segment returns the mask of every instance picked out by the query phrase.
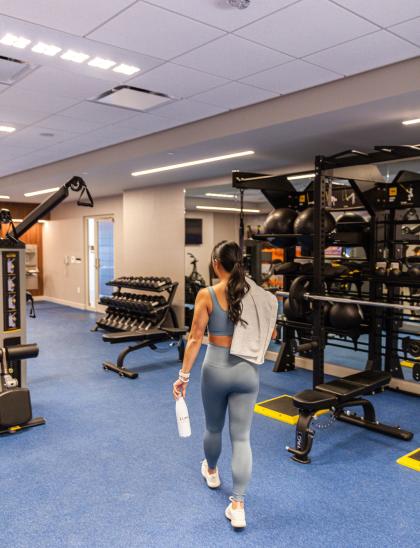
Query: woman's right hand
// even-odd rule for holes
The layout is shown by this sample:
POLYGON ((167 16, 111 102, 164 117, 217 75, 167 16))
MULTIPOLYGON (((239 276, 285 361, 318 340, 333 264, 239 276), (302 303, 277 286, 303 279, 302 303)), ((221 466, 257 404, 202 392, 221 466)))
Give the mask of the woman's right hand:
POLYGON ((179 379, 177 379, 173 384, 173 396, 175 400, 180 399, 178 398, 182 396, 184 399, 186 396, 186 391, 188 383, 187 382, 183 382, 179 379))

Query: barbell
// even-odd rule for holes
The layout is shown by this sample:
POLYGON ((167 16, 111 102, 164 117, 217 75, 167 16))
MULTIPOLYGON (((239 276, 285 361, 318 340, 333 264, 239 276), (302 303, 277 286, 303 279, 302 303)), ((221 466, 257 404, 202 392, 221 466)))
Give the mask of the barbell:
POLYGON ((283 291, 276 291, 276 295, 286 297, 288 297, 290 310, 293 315, 298 317, 304 315, 306 311, 305 307, 309 301, 320 301, 334 303, 341 303, 384 308, 403 310, 409 310, 415 312, 420 312, 420 305, 415 305, 390 303, 375 301, 359 300, 327 295, 320 295, 312 294, 307 290, 312 278, 306 276, 298 276, 291 284, 289 292, 283 291))

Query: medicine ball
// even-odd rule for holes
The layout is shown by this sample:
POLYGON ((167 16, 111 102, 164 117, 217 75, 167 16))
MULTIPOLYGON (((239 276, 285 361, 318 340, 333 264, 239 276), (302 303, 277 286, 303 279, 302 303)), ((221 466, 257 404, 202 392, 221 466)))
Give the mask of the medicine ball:
POLYGON ((293 233, 293 224, 297 216, 297 212, 293 209, 287 208, 280 208, 274 210, 270 213, 265 221, 263 230, 264 234, 289 234, 293 233))
MULTIPOLYGON (((315 233, 314 232, 315 207, 309 207, 299 214, 296 219, 294 223, 293 229, 295 234, 303 234, 307 235, 315 233)), ((332 214, 328 211, 324 211, 323 213, 326 233, 329 233, 333 231, 335 227, 335 220, 332 214)))
POLYGON ((420 265, 416 264, 416 265, 411 266, 408 271, 408 275, 412 278, 414 278, 420 280, 420 265))
POLYGON ((338 232, 359 232, 368 226, 366 221, 362 216, 352 212, 347 212, 340 216, 337 220, 337 224, 336 224, 338 232))
POLYGON ((283 312, 287 319, 293 321, 299 321, 300 319, 301 318, 296 315, 295 315, 291 312, 290 307, 289 299, 287 298, 283 303, 283 312))
POLYGON ((339 330, 356 329, 360 328, 363 318, 360 307, 356 304, 344 303, 336 303, 331 306, 329 312, 328 319, 331 326, 339 330))

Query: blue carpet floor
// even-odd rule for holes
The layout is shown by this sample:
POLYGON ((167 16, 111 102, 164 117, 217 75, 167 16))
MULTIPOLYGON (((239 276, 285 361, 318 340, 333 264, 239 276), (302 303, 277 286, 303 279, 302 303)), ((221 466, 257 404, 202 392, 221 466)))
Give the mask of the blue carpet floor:
MULTIPOLYGON (((37 303, 38 319, 28 319, 29 331, 28 342, 39 342, 40 357, 29 362, 29 377, 34 413, 46 417, 47 425, 1 437, 1 512, 0 545, 13 548, 86 547, 187 547, 273 546, 301 548, 419 547, 420 474, 395 464, 398 457, 420 446, 419 399, 389 391, 374 398, 380 419, 415 431, 413 442, 403 442, 341 423, 317 433, 312 453, 313 463, 307 467, 291 462, 284 448, 293 442, 295 428, 256 414, 253 429, 254 473, 247 503, 248 528, 240 533, 234 533, 223 515, 230 489, 229 457, 230 449, 227 435, 220 465, 223 487, 215 492, 208 491, 200 477, 201 443, 203 420, 199 389, 199 363, 193 372, 188 397, 193 433, 190 439, 178 439, 170 388, 179 368, 175 348, 159 354, 147 349, 131 355, 128 364, 141 370, 138 380, 123 379, 101 367, 103 359, 115 359, 121 347, 102 343, 101 334, 89 332, 96 315, 46 303, 37 303)), ((310 373, 302 370, 274 375, 268 362, 261 370, 260 400, 310 387, 310 373)))

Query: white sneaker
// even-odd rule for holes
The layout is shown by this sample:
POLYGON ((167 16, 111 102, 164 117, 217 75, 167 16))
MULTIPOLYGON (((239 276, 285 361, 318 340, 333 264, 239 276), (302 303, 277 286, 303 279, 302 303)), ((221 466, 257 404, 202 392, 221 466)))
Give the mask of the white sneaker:
POLYGON ((226 518, 230 520, 232 527, 237 528, 245 528, 246 526, 245 511, 243 507, 241 508, 233 509, 232 505, 233 497, 229 497, 231 502, 225 510, 225 514, 226 518))
POLYGON ((206 481, 208 487, 212 489, 218 488, 221 484, 220 478, 219 475, 218 470, 216 467, 216 472, 213 474, 209 474, 207 461, 205 458, 202 462, 201 469, 201 473, 204 478, 206 481))

